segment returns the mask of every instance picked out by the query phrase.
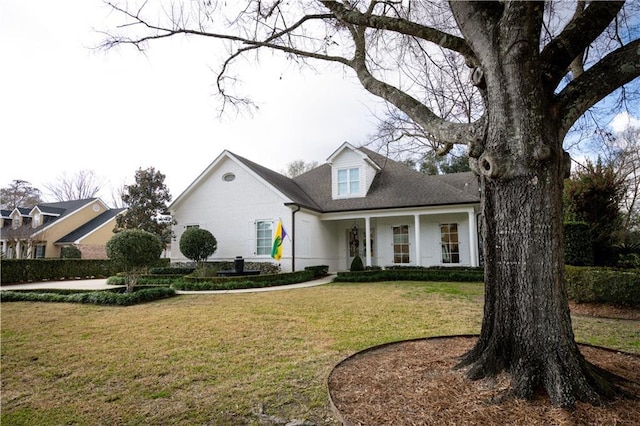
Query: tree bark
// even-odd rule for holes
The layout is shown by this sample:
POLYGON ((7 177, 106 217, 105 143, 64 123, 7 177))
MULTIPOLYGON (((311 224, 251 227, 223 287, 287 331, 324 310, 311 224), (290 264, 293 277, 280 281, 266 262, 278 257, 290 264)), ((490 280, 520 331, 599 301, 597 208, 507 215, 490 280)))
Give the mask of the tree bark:
MULTIPOLYGON (((600 374, 600 370, 587 363, 574 340, 564 277, 562 210, 562 188, 566 169, 559 131, 560 120, 554 112, 552 93, 547 93, 543 82, 538 47, 540 9, 535 4, 515 2, 501 10, 500 30, 479 34, 474 49, 480 60, 482 81, 476 82, 486 91, 487 121, 486 139, 470 153, 482 182, 483 247, 485 259, 485 295, 484 316, 480 337, 475 347, 463 357, 460 366, 469 366, 468 377, 477 379, 494 376, 506 370, 511 376, 511 396, 530 398, 538 390, 545 390, 555 406, 571 406, 577 401, 599 403, 602 396, 614 396, 614 389, 600 374)), ((474 22, 471 16, 480 12, 483 4, 456 3, 455 7, 468 19, 462 29, 472 32, 484 24, 474 22)), ((484 12, 488 20, 496 11, 492 9, 484 12)))

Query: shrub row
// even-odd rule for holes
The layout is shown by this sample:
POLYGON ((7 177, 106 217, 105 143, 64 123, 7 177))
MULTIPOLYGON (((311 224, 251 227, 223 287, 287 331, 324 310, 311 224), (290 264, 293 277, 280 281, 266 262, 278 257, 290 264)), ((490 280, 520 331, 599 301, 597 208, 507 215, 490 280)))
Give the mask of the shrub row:
POLYGON ((328 275, 329 267, 328 265, 319 265, 315 266, 309 266, 304 268, 305 271, 311 271, 313 274, 313 278, 320 278, 325 276, 328 275))
POLYGON ((579 303, 590 302, 611 304, 629 306, 640 306, 640 272, 637 270, 632 271, 628 270, 619 270, 588 267, 577 267, 567 266, 565 269, 565 274, 569 299, 579 303))
MULTIPOLYGON (((138 278, 136 286, 141 285, 169 286, 175 281, 181 278, 184 275, 142 275, 138 278)), ((120 273, 115 276, 112 276, 107 279, 107 285, 126 285, 126 275, 120 273)))
POLYGON ((195 266, 170 266, 168 267, 155 267, 149 269, 149 274, 152 275, 173 275, 171 276, 180 275, 178 276, 187 275, 193 273, 195 269, 195 266))
POLYGON ((3 259, 1 262, 1 283, 4 284, 38 281, 82 278, 103 277, 107 277, 118 272, 110 260, 56 259, 3 259))
POLYGON ((127 306, 144 303, 175 296, 175 291, 167 287, 154 287, 152 288, 140 288, 131 293, 120 293, 112 291, 92 291, 88 292, 50 291, 4 291, 0 292, 0 302, 25 301, 54 302, 67 303, 78 303, 102 305, 110 305, 127 306))
POLYGON ((373 270, 353 272, 338 272, 335 282, 363 282, 386 281, 445 281, 474 282, 483 281, 484 275, 482 268, 473 268, 419 267, 390 267, 383 270, 373 270))
POLYGON ((285 285, 308 281, 314 278, 314 272, 308 270, 289 273, 236 277, 197 277, 187 276, 180 280, 175 281, 171 286, 178 290, 194 291, 215 290, 224 290, 254 288, 258 288, 285 285))

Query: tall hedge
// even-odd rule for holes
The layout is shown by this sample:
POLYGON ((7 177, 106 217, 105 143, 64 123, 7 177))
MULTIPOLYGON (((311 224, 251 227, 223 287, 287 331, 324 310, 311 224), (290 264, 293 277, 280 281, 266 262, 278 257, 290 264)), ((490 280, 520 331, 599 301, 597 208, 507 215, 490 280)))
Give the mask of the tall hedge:
POLYGON ((588 224, 584 222, 565 222, 564 227, 564 246, 565 264, 577 266, 590 266, 594 264, 594 258, 593 247, 590 228, 588 224))
POLYGON ((105 259, 90 259, 85 260, 81 259, 52 259, 5 259, 1 260, 1 284, 7 284, 38 281, 83 278, 106 277, 116 274, 118 271, 114 264, 109 260, 105 259))

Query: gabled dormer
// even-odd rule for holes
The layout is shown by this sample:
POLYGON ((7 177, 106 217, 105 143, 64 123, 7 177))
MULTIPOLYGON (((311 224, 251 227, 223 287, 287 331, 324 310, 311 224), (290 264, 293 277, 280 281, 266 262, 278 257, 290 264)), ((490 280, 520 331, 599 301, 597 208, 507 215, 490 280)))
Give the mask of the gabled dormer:
POLYGON ((346 142, 326 160, 331 166, 332 192, 332 198, 337 199, 365 197, 376 175, 380 170, 379 166, 369 158, 366 154, 347 142, 346 142))
POLYGON ((30 216, 32 217, 32 223, 34 228, 36 228, 47 224, 53 221, 60 216, 61 213, 57 210, 65 211, 61 209, 53 209, 54 211, 43 206, 36 205, 30 212, 30 216))

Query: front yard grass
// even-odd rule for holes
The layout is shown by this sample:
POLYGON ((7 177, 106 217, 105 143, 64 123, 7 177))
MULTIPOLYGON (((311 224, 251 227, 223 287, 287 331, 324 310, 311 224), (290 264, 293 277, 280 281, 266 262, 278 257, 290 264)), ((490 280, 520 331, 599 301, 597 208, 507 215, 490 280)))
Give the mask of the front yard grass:
MULTIPOLYGON (((298 419, 320 424, 335 424, 328 409, 326 379, 333 366, 345 357, 365 348, 387 342, 438 335, 475 334, 479 332, 482 314, 483 284, 473 283, 388 282, 359 284, 334 284, 304 289, 260 293, 217 295, 185 295, 148 304, 125 307, 19 302, 2 304, 1 329, 2 425, 185 424, 237 425, 298 419)), ((638 321, 616 321, 576 316, 574 323, 577 341, 640 353, 640 329, 638 321)))

